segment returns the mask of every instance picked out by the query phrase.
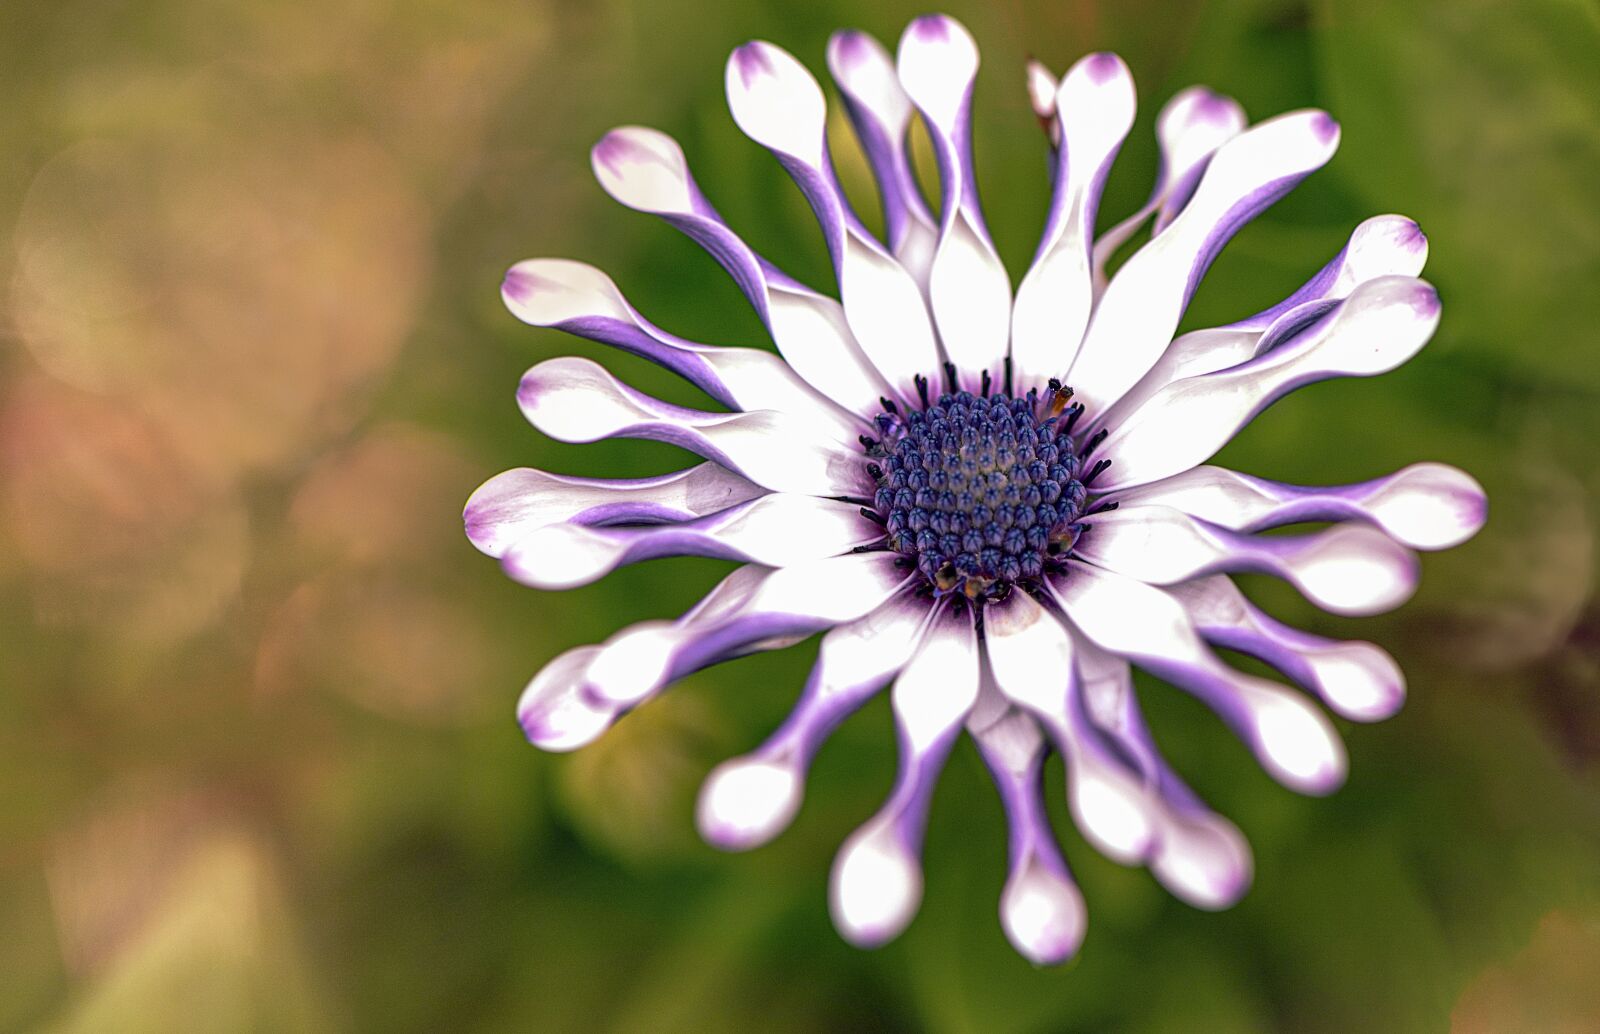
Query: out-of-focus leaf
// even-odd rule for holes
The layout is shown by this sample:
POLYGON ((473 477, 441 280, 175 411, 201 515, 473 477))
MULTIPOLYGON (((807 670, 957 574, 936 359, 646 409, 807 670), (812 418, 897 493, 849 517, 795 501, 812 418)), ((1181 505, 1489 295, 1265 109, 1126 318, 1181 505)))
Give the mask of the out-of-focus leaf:
POLYGON ((1376 0, 1354 3, 1318 0, 1316 58, 1327 79, 1330 104, 1345 127, 1336 170, 1370 205, 1416 217, 1431 238, 1430 273, 1447 305, 1441 345, 1449 351, 1550 386, 1594 391, 1600 384, 1594 329, 1600 320, 1600 209, 1594 186, 1600 160, 1600 25, 1593 4, 1572 0, 1533 0, 1512 4, 1483 0, 1376 0))

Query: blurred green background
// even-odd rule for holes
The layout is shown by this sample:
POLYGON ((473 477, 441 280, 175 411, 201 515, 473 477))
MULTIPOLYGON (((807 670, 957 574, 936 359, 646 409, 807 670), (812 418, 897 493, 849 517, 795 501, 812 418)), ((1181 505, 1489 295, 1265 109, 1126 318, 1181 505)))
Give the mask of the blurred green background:
MULTIPOLYGON (((0 1029, 35 1031, 1594 1031, 1600 1022, 1600 615, 1593 591, 1600 435, 1600 18, 1593 0, 1485 0, 951 3, 983 46, 976 137, 989 219, 1015 281, 1032 251, 1046 198, 1044 147, 1022 91, 1028 54, 1060 71, 1084 51, 1115 48, 1135 70, 1143 110, 1102 206, 1106 224, 1142 201, 1156 163, 1149 125, 1165 96, 1197 81, 1239 97, 1253 118, 1319 104, 1345 125, 1337 159, 1228 247, 1195 302, 1189 326, 1232 320, 1275 300, 1329 258, 1363 216, 1398 210, 1424 225, 1446 317, 1433 345, 1395 375, 1315 387, 1280 405, 1228 449, 1229 465, 1283 480, 1354 481, 1429 458, 1464 466, 1489 488, 1491 525, 1466 548, 1427 558, 1419 597, 1398 615, 1356 622, 1321 616, 1278 586, 1252 585, 1288 621, 1386 644, 1408 671, 1412 700, 1392 722, 1347 730, 1353 776, 1333 799, 1304 800, 1274 786, 1205 712, 1166 686, 1140 687, 1158 734, 1181 771, 1252 839, 1257 885, 1233 911, 1202 915, 1091 852, 1053 804, 1092 913, 1080 960, 1040 972, 1013 955, 995 917, 1005 851, 1000 809, 970 746, 958 747, 933 807, 924 908, 906 936, 875 954, 846 947, 828 925, 825 880, 834 848, 887 791, 894 749, 881 699, 823 751, 799 822, 771 848, 723 857, 694 839, 692 793, 713 762, 752 747, 793 703, 813 644, 698 674, 576 756, 547 757, 524 743, 512 715, 519 688, 551 656, 635 620, 676 614, 724 573, 713 561, 656 561, 560 596, 515 587, 460 534, 459 509, 474 486, 510 465, 603 475, 660 472, 685 464, 663 445, 556 446, 525 426, 513 402, 521 370, 555 353, 591 354, 646 389, 688 401, 661 371, 513 321, 496 296, 502 269, 525 256, 569 256, 602 265, 653 320, 692 339, 762 343, 757 321, 711 261, 665 227, 611 204, 589 177, 586 148, 613 124, 650 123, 681 138, 705 190, 756 246, 819 287, 830 281, 821 241, 796 190, 725 115, 722 62, 747 37, 777 40, 820 72, 827 33, 853 24, 893 42, 917 5, 534 0, 11 0, 0 7, 0 329, 0 1029)), ((859 158, 840 146, 846 185, 865 184, 859 158)))

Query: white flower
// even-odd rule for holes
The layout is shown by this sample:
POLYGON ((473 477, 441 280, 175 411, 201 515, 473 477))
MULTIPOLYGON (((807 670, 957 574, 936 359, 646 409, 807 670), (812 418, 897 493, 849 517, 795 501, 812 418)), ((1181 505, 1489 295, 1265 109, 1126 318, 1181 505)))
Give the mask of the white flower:
POLYGON ((1237 103, 1196 87, 1178 94, 1157 118, 1163 169, 1148 204, 1097 239, 1094 229, 1101 184, 1134 118, 1134 85, 1120 58, 1094 53, 1056 80, 1035 64, 1027 84, 1054 147, 1054 194, 1034 263, 1014 292, 984 226, 971 161, 970 97, 979 57, 969 33, 951 18, 929 15, 908 27, 895 60, 863 33, 837 33, 827 57, 879 186, 887 237, 881 242, 850 211, 827 156, 823 90, 796 58, 766 42, 739 47, 726 67, 728 101, 740 129, 774 153, 815 210, 839 280, 839 301, 807 288, 750 250, 702 195, 676 142, 649 128, 617 128, 593 149, 594 172, 617 201, 659 216, 704 246, 732 275, 768 328, 779 352, 692 344, 649 323, 602 272, 572 261, 530 259, 507 273, 503 298, 520 319, 613 345, 679 372, 725 410, 688 410, 636 392, 588 360, 558 357, 528 371, 518 397, 540 431, 568 443, 623 436, 672 442, 708 461, 662 478, 610 482, 513 469, 484 484, 466 506, 468 536, 519 581, 548 590, 586 584, 624 563, 686 553, 744 563, 677 621, 646 622, 557 657, 526 688, 518 714, 531 741, 552 751, 580 748, 680 676, 721 661, 824 632, 817 664, 790 719, 759 748, 714 770, 700 795, 699 826, 712 844, 744 850, 773 838, 797 812, 809 760, 833 727, 888 684, 899 733, 900 769, 889 799, 840 851, 830 896, 837 926, 855 944, 882 944, 907 926, 921 898, 920 847, 933 784, 963 728, 991 768, 1012 828, 1010 870, 1000 918, 1017 951, 1041 964, 1071 957, 1085 932, 1084 905, 1045 819, 1039 772, 1048 749, 1063 754, 1071 813, 1087 838, 1114 860, 1145 865, 1175 894, 1200 908, 1226 908, 1250 883, 1251 855, 1239 831, 1191 792, 1156 751, 1131 688, 1131 663, 1198 697, 1240 736, 1276 780, 1306 794, 1330 793, 1345 777, 1345 753, 1327 717, 1300 692, 1225 666, 1212 645, 1260 657, 1342 717, 1370 722, 1399 709, 1405 684, 1393 660, 1374 644, 1325 640, 1281 625, 1246 601, 1228 575, 1245 571, 1279 575, 1330 612, 1367 615, 1400 605, 1416 586, 1416 549, 1442 549, 1468 539, 1485 520, 1484 493, 1464 472, 1425 463, 1361 484, 1322 488, 1277 484, 1204 464, 1247 422, 1294 388, 1331 377, 1379 375, 1415 355, 1438 325, 1439 299, 1419 278, 1427 242, 1411 220, 1383 215, 1358 226, 1345 249, 1281 304, 1228 325, 1172 337, 1200 277, 1236 230, 1332 157, 1340 130, 1325 112, 1297 111, 1249 127, 1237 103), (922 199, 907 158, 906 133, 915 113, 926 123, 942 171, 937 213, 922 199), (1153 236, 1108 279, 1107 257, 1148 222, 1153 236), (1260 531, 1308 521, 1329 524, 1309 534, 1260 536, 1260 531))

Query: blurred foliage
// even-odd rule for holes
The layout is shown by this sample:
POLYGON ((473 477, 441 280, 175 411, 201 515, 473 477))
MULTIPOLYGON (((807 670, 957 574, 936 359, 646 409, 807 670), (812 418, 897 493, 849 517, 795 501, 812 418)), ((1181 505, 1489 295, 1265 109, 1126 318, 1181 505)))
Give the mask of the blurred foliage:
MULTIPOLYGON (((750 36, 777 40, 819 70, 828 32, 852 24, 892 41, 920 4, 475 1, 15 0, 0 7, 0 226, 10 227, 0 365, 0 608, 0 1029, 59 1031, 538 1030, 545 1031, 1600 1030, 1600 606, 1593 597, 1600 413, 1600 19, 1591 0, 1295 0, 954 3, 984 47, 976 134, 989 218, 1014 278, 1024 269, 1046 198, 1043 149, 1021 86, 1026 55, 1060 69, 1089 49, 1118 49, 1136 71, 1143 111, 1105 195, 1108 220, 1141 202, 1156 163, 1149 125, 1163 98, 1193 81, 1236 95, 1255 118, 1307 104, 1328 107, 1345 125, 1339 157, 1228 247, 1194 303, 1190 325, 1229 320, 1273 301, 1323 262, 1366 214, 1401 210, 1427 229, 1446 320, 1430 349, 1393 376, 1320 386, 1284 402, 1228 449, 1233 466, 1288 480, 1352 481, 1430 457, 1471 469, 1488 486, 1495 515, 1477 542, 1425 561, 1425 588, 1398 616, 1355 623, 1318 614, 1280 586, 1252 585, 1286 620, 1388 644, 1408 670, 1412 703, 1384 726, 1349 728, 1351 784, 1330 800, 1300 800, 1274 786, 1196 704, 1152 682, 1140 691, 1177 766, 1252 838, 1258 883, 1235 910, 1203 915, 1094 853, 1052 807, 1092 913, 1083 956, 1063 970, 1036 971, 1011 953, 997 924, 1003 821, 974 753, 959 748, 934 802, 923 913, 903 939, 876 954, 847 948, 828 926, 825 887, 833 847, 877 805, 893 765, 887 709, 878 700, 822 753, 796 828, 768 849, 724 858, 694 840, 690 805, 700 777, 779 722, 806 675, 810 645, 698 674, 577 757, 547 757, 525 746, 510 715, 518 689, 548 658, 629 622, 681 611, 721 575, 713 562, 660 560, 559 597, 513 587, 459 535, 458 508, 475 485, 509 465, 622 476, 682 465, 665 445, 559 446, 530 432, 512 402, 521 369, 551 354, 602 350, 515 324, 495 294, 505 265, 538 254, 601 264, 650 318, 693 339, 760 343, 759 325, 714 264, 669 230, 611 205, 589 179, 586 147, 612 124, 655 124, 682 139, 705 189, 757 247, 819 286, 830 278, 810 214, 774 163, 733 128, 720 97, 724 55, 750 36)), ((644 363, 603 355, 626 378, 672 399, 694 394, 644 363)), ((841 149, 844 181, 865 200, 860 160, 841 149)))

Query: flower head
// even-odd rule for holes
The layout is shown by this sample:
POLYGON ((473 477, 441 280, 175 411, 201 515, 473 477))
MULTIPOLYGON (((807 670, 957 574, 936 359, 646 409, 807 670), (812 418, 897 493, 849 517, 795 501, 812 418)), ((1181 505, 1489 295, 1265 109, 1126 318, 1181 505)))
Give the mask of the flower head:
POLYGON ((1206 464, 1241 427, 1289 391, 1325 378, 1382 374, 1416 354, 1440 320, 1437 294, 1419 278, 1427 241, 1411 220, 1383 215, 1356 226, 1345 249, 1284 301, 1230 325, 1173 336, 1198 281, 1235 231, 1333 156, 1340 129, 1323 111, 1296 111, 1249 127, 1237 103, 1198 87, 1177 94, 1156 120, 1163 167, 1147 204, 1096 236, 1100 188, 1135 115, 1133 81, 1116 55, 1090 54, 1058 80, 1034 64, 1026 81, 1053 153, 1053 197, 1033 264, 1014 291, 985 227, 972 165, 970 103, 979 55, 969 33, 949 17, 925 16, 906 29, 896 59, 864 33, 836 33, 826 57, 878 186, 886 233, 881 241, 851 211, 828 158, 824 92, 797 59, 767 42, 742 45, 729 59, 725 83, 734 121, 776 156, 814 209, 838 277, 838 301, 790 278, 735 235, 701 192, 678 145, 660 132, 631 126, 610 132, 593 149, 594 172, 610 195, 687 233, 725 267, 768 328, 779 353, 690 343, 648 322, 602 272, 575 262, 538 258, 511 268, 502 295, 519 319, 606 343, 675 370, 722 409, 690 410, 641 394, 583 358, 549 359, 524 376, 518 401, 534 426, 563 442, 629 437, 670 442, 706 459, 700 466, 655 478, 608 482, 518 468, 490 480, 467 503, 467 535, 517 580, 548 590, 587 584, 620 565, 673 554, 733 559, 743 564, 678 620, 645 622, 556 657, 526 688, 518 712, 529 739, 548 750, 576 750, 688 672, 823 632, 817 663, 791 716, 762 746, 715 769, 699 796, 698 826, 713 845, 744 850, 773 838, 797 812, 809 761, 833 727, 889 685, 901 759, 889 800, 842 848, 832 874, 835 924, 855 944, 879 945, 907 926, 921 898, 920 849, 932 788, 957 736, 965 729, 993 773, 1012 831, 1000 920, 1017 951, 1041 964, 1071 957, 1085 932, 1084 905, 1045 817, 1040 768, 1049 749, 1065 758, 1070 813, 1087 838, 1116 861, 1146 865, 1172 893, 1201 908, 1226 908, 1247 889, 1252 865, 1244 838, 1182 782, 1157 751, 1131 688, 1132 664, 1196 696, 1236 732, 1274 778, 1301 793, 1328 794, 1344 780, 1346 757, 1332 725, 1307 694, 1346 719, 1378 721, 1400 708, 1405 682, 1393 659, 1374 644, 1327 640, 1280 624, 1247 601, 1228 576, 1238 571, 1277 575, 1332 613, 1366 615, 1400 605, 1416 586, 1416 550, 1443 549, 1469 538, 1484 522, 1485 496, 1468 474, 1427 463, 1359 484, 1309 488, 1267 481, 1206 464), (926 124, 940 168, 937 205, 925 202, 907 156, 912 117, 926 124), (1212 646, 1260 657, 1306 692, 1230 668, 1212 646), (1110 255, 1148 224, 1151 238, 1108 276, 1110 255), (1262 531, 1307 522, 1326 526, 1305 534, 1260 536, 1262 531))

